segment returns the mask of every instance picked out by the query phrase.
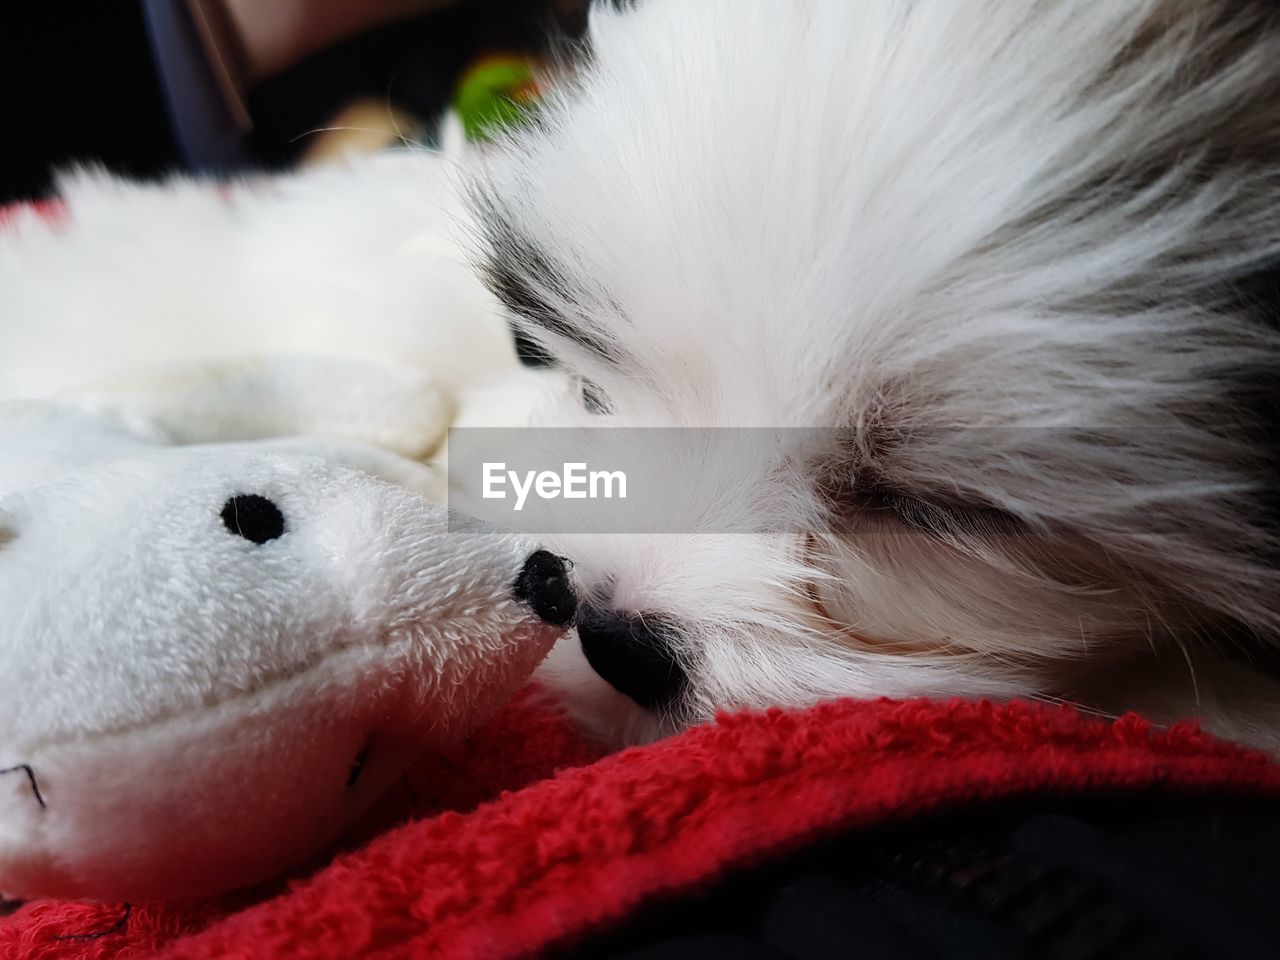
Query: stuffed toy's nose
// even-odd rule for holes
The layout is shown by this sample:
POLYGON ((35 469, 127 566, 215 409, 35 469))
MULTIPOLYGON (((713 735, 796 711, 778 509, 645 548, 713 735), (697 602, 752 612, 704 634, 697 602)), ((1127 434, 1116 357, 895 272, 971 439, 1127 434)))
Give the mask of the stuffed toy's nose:
POLYGON ((577 606, 577 600, 568 575, 569 567, 565 560, 545 550, 537 550, 527 558, 516 581, 514 589, 515 596, 526 603, 538 617, 548 623, 559 626, 569 623, 573 619, 577 606))

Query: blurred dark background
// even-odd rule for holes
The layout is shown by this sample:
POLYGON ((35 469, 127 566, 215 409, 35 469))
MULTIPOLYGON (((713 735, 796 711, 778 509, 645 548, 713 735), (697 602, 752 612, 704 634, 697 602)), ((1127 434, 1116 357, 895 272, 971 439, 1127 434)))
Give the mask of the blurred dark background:
POLYGON ((327 127, 368 123, 427 134, 451 99, 463 72, 480 57, 496 54, 543 54, 554 44, 579 37, 585 24, 585 0, 438 0, 427 13, 352 35, 245 89, 243 102, 253 123, 249 130, 234 130, 231 149, 195 157, 177 129, 173 104, 165 92, 174 82, 156 62, 155 16, 190 17, 186 0, 53 0, 22 3, 13 0, 0 15, 0 65, 7 115, 0 137, 0 203, 40 198, 50 192, 51 171, 79 162, 96 162, 119 173, 148 178, 183 169, 207 173, 232 173, 242 169, 281 169, 302 161, 327 127))

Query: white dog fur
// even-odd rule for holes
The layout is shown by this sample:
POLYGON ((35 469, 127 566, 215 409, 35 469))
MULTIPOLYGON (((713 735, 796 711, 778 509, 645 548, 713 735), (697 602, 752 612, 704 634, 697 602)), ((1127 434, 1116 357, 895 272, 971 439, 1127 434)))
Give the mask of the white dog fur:
MULTIPOLYGON (((606 617, 664 624, 660 640, 688 680, 670 701, 646 710, 595 676, 571 636, 544 671, 586 723, 610 740, 644 741, 733 705, 804 704, 834 696, 1026 696, 1072 699, 1108 713, 1140 707, 1162 719, 1201 714, 1215 731, 1280 748, 1280 694, 1271 679, 1217 651, 1274 643, 1280 624, 1280 577, 1259 500, 1270 459, 1250 432, 1252 404, 1277 367, 1278 334, 1250 314, 1251 280, 1280 256, 1280 27, 1267 0, 643 0, 629 13, 595 12, 589 63, 532 127, 503 146, 479 181, 479 229, 488 236, 490 280, 554 354, 607 398, 607 417, 553 403, 538 422, 635 425, 828 427, 840 440, 801 465, 765 459, 732 479, 757 495, 716 506, 736 531, 763 515, 787 518, 794 535, 641 536, 601 533, 562 544, 606 617)), ((103 335, 132 312, 203 327, 250 317, 227 342, 236 349, 343 326, 333 344, 350 345, 364 321, 433 325, 450 307, 415 279, 416 231, 431 235, 437 203, 465 230, 472 223, 404 158, 289 179, 232 221, 207 187, 129 188, 90 176, 69 185, 75 254, 17 239, 0 253, 0 359, 22 349, 7 318, 59 316, 66 336, 103 335)), ((62 371, 24 368, 37 391, 62 371)))
POLYGON ((736 463, 709 463, 691 498, 746 488, 732 530, 789 517, 795 536, 581 537, 561 544, 609 611, 634 625, 652 620, 687 682, 665 705, 646 711, 601 683, 571 643, 561 643, 548 672, 589 724, 611 739, 647 739, 731 705, 802 703, 842 695, 1066 696, 1108 712, 1141 707, 1164 719, 1200 713, 1216 731, 1280 747, 1280 697, 1274 684, 1214 650, 1274 641, 1280 622, 1276 543, 1260 515, 1270 461, 1252 437, 1251 406, 1277 370, 1278 334, 1251 316, 1247 281, 1280 259, 1280 17, 1272 3, 1213 0, 643 0, 626 12, 595 11, 588 64, 531 128, 507 142, 477 191, 493 286, 553 353, 605 397, 609 416, 554 409, 545 422, 643 426, 832 427, 832 445, 797 472, 784 449, 743 478, 736 463))

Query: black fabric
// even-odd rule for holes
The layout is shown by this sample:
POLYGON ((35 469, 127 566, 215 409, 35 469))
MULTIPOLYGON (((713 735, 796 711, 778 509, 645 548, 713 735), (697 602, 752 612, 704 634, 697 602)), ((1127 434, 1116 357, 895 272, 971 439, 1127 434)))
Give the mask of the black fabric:
POLYGON ((1270 960, 1280 954, 1280 811, 1240 808, 1227 801, 1189 804, 1137 797, 1105 808, 1086 801, 918 824, 871 838, 854 833, 836 842, 825 841, 797 856, 738 873, 709 890, 646 908, 618 929, 565 950, 561 955, 599 960, 653 960, 682 957, 787 960, 1175 960, 1270 960))

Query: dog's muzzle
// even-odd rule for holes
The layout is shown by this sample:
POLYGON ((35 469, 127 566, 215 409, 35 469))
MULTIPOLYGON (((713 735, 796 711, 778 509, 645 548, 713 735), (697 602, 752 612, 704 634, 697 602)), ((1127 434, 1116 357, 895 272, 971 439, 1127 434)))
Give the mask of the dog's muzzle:
POLYGON ((687 683, 687 675, 674 651, 675 631, 659 616, 630 614, 583 604, 578 612, 578 631, 583 651, 591 667, 612 686, 645 708, 667 708, 679 699, 687 683))

